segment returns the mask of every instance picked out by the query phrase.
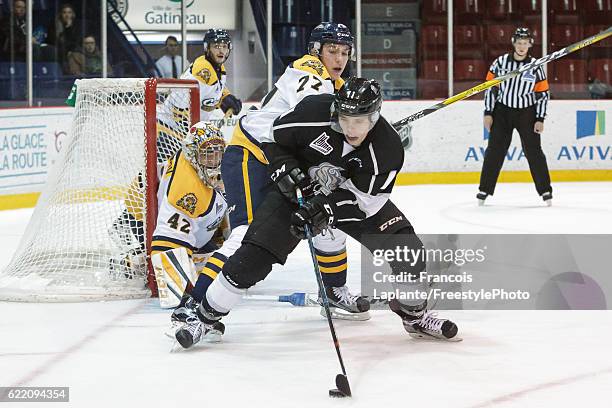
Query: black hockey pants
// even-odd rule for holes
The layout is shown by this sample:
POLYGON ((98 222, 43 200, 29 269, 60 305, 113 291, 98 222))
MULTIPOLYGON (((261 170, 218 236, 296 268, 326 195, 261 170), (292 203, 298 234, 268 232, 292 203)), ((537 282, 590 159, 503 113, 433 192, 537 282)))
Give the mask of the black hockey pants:
POLYGON ((552 192, 551 182, 546 159, 541 147, 541 136, 534 131, 536 116, 535 106, 521 109, 508 107, 498 102, 495 106, 493 113, 493 123, 484 159, 480 180, 479 190, 493 195, 500 171, 511 142, 513 130, 516 128, 520 136, 522 148, 529 165, 530 171, 539 196, 546 192, 552 192))

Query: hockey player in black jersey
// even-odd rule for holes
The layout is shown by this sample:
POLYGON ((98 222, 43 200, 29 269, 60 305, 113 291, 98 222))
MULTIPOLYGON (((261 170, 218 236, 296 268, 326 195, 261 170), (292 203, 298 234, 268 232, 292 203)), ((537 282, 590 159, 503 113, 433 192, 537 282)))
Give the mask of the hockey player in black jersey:
MULTIPOLYGON (((275 120, 270 137, 261 144, 269 162, 269 171, 278 188, 270 192, 258 209, 240 247, 225 264, 222 272, 208 289, 197 312, 200 321, 188 324, 176 332, 176 339, 185 349, 198 342, 200 334, 220 320, 241 300, 246 290, 265 278, 275 263, 283 264, 305 234, 305 225, 309 225, 313 235, 340 229, 360 242, 371 251, 393 249, 401 245, 410 248, 421 248, 422 244, 406 217, 389 199, 396 177, 402 166, 404 157, 400 136, 380 114, 382 99, 380 87, 376 81, 352 77, 336 95, 315 95, 305 98, 293 109, 275 120), (299 187, 306 202, 301 208, 297 205, 296 191, 299 187)), ((394 299, 390 304, 391 309, 401 317, 405 328, 412 336, 452 340, 457 335, 457 326, 451 321, 437 318, 426 310, 427 303, 419 300, 400 302, 394 299)), ((418 261, 412 265, 399 261, 389 262, 393 273, 407 273, 415 275, 424 270, 426 264, 418 261)), ((420 283, 407 284, 415 290, 423 290, 420 283)))
MULTIPOLYGON (((354 39, 348 27, 341 23, 323 22, 313 29, 308 40, 307 54, 290 64, 271 90, 263 99, 259 109, 251 109, 239 121, 223 157, 221 174, 225 187, 226 199, 231 210, 228 215, 231 231, 221 248, 213 253, 190 294, 198 304, 208 287, 222 270, 226 261, 238 249, 258 207, 264 200, 269 190, 274 188, 268 175, 267 160, 260 145, 267 137, 275 119, 293 108, 300 101, 309 95, 333 94, 345 84, 341 76, 349 60, 354 57, 354 39)), ((369 303, 362 297, 351 292, 346 284, 348 264, 346 245, 347 235, 337 229, 334 234, 320 235, 314 238, 316 256, 325 287, 332 302, 331 312, 334 319, 369 320, 369 303)), ((179 319, 179 312, 174 312, 171 319, 179 319)), ((323 308, 320 312, 325 315, 323 308)))

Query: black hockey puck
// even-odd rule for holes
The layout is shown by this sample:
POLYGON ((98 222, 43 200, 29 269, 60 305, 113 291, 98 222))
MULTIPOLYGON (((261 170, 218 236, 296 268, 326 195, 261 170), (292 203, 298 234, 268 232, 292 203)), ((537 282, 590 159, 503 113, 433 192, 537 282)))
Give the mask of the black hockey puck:
POLYGON ((338 389, 330 389, 329 392, 329 397, 334 398, 343 398, 348 397, 348 396, 338 389))

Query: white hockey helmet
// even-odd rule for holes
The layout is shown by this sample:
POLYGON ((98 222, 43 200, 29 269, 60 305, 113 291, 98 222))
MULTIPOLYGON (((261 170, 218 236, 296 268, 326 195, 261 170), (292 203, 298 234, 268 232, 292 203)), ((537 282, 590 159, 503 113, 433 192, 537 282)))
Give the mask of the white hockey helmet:
POLYGON ((221 173, 220 169, 222 156, 225 149, 225 141, 219 128, 215 127, 212 122, 200 121, 189 128, 189 132, 182 142, 182 151, 186 158, 196 170, 200 178, 208 185, 213 188, 221 188, 222 184, 221 179, 221 173))

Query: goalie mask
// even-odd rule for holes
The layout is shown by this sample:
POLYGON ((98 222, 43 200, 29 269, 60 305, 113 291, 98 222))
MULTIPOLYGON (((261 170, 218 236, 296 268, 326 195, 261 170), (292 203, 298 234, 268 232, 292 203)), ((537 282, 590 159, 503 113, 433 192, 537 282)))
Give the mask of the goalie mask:
POLYGON ((225 148, 225 142, 222 134, 219 129, 210 122, 201 121, 195 124, 190 128, 189 133, 183 140, 182 145, 182 151, 186 158, 197 172, 202 181, 211 187, 218 189, 222 186, 220 169, 221 161, 225 148))

